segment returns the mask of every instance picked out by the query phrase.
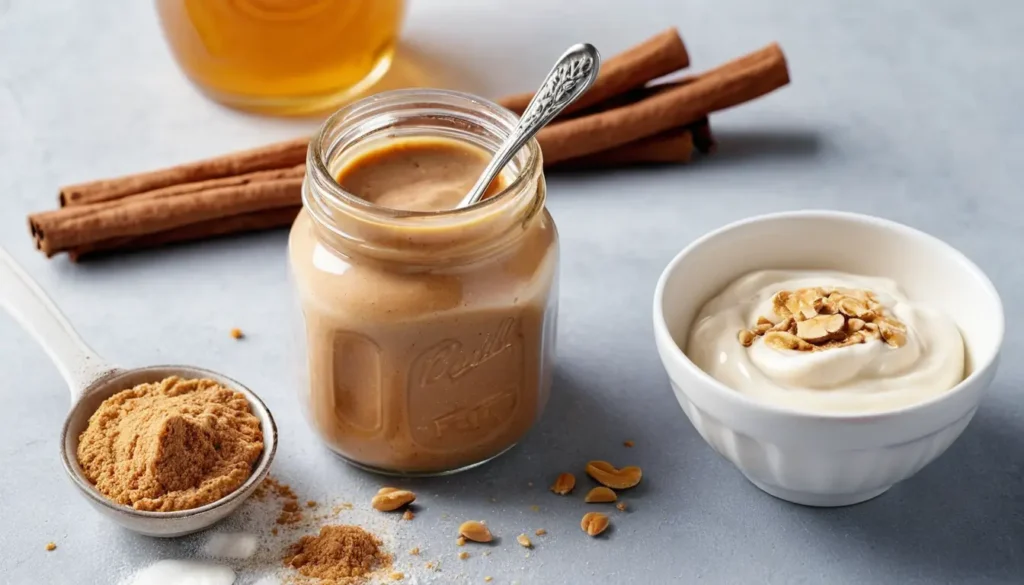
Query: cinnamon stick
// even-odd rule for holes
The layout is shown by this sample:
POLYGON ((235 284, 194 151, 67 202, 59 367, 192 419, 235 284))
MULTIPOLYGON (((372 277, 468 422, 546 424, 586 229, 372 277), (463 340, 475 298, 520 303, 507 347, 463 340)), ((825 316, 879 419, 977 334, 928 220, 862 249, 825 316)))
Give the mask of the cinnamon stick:
POLYGON ((606 150, 689 123, 710 113, 728 108, 761 96, 787 84, 789 79, 785 57, 777 44, 772 44, 755 52, 725 64, 686 81, 624 106, 551 124, 538 133, 537 138, 541 145, 546 163, 553 164, 606 150))
POLYGON ((61 188, 59 198, 60 206, 73 206, 115 200, 126 196, 171 186, 233 176, 258 171, 290 167, 304 163, 309 139, 304 137, 262 147, 148 172, 72 185, 61 188))
POLYGON ((90 257, 118 250, 140 250, 169 244, 203 240, 234 234, 287 227, 293 223, 302 207, 292 206, 282 208, 265 210, 200 222, 160 232, 138 236, 103 240, 85 244, 69 250, 69 258, 76 263, 84 257, 90 257))
MULTIPOLYGON (((50 257, 66 250, 73 261, 99 253, 122 249, 140 249, 171 243, 209 238, 227 234, 289 226, 300 203, 304 164, 292 167, 251 173, 171 186, 94 203, 83 203, 29 215, 29 227, 37 248, 50 257)), ((606 152, 585 156, 570 162, 567 166, 582 168, 610 165, 631 165, 648 163, 685 162, 691 157, 697 125, 693 127, 643 139, 606 152)))
POLYGON ((238 186, 220 187, 176 196, 157 198, 127 198, 112 205, 101 204, 84 208, 84 213, 68 213, 38 214, 30 223, 38 248, 49 257, 61 252, 94 245, 98 242, 151 235, 204 222, 221 220, 248 213, 301 205, 302 176, 248 183, 238 186))
MULTIPOLYGON (((592 87, 574 103, 567 107, 563 114, 578 111, 635 88, 642 87, 650 81, 687 67, 689 63, 689 56, 677 29, 670 28, 606 60, 602 65, 597 79, 592 87)), ((498 103, 518 114, 522 114, 533 97, 533 93, 529 92, 501 98, 498 103)))

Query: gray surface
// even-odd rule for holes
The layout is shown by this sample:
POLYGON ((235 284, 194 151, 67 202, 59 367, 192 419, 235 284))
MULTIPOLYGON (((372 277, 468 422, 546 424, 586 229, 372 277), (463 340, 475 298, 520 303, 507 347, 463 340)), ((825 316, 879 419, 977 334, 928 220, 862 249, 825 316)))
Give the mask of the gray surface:
MULTIPOLYGON (((405 32, 406 50, 436 75, 437 82, 494 96, 531 86, 569 42, 588 40, 609 54, 672 23, 681 26, 696 68, 705 67, 778 39, 789 57, 794 84, 772 97, 713 119, 722 146, 717 156, 688 167, 550 178, 550 207, 560 227, 564 254, 558 371, 554 397, 542 422, 521 446, 490 466, 449 479, 414 482, 424 506, 415 522, 384 527, 444 561, 438 582, 552 583, 1019 583, 1024 577, 1024 431, 1019 291, 1024 289, 1024 198, 1020 197, 1024 128, 1021 115, 1024 9, 1008 2, 982 10, 962 2, 815 2, 604 0, 593 14, 577 19, 578 3, 531 0, 452 10, 460 2, 416 1, 405 32), (1002 370, 965 435, 934 464, 877 500, 845 510, 815 510, 790 505, 760 493, 706 446, 687 422, 670 392, 651 338, 650 301, 657 274, 677 250, 709 229, 748 215, 810 206, 874 213, 927 230, 961 249, 989 274, 1006 299, 1008 327, 1002 370), (644 466, 644 484, 626 496, 634 512, 615 519, 608 539, 590 540, 576 528, 584 504, 544 491, 554 475, 595 457, 644 466), (488 556, 452 561, 456 520, 483 517, 505 540, 488 556), (516 533, 541 527, 550 531, 529 558, 511 541, 516 533)), ((291 315, 281 232, 73 266, 62 258, 48 262, 31 249, 24 214, 53 205, 57 184, 149 168, 291 136, 313 123, 262 119, 221 109, 198 96, 175 71, 158 32, 149 2, 0 1, 0 241, 38 278, 99 352, 122 363, 193 362, 239 378, 263 396, 278 417, 282 441, 275 472, 315 500, 345 499, 363 506, 380 480, 346 467, 322 449, 299 415, 288 348, 291 315), (250 335, 239 344, 226 336, 237 325, 250 335)), ((128 534, 103 520, 81 501, 59 468, 57 435, 68 402, 61 380, 41 350, 5 315, 0 315, 0 583, 111 583, 133 567, 187 553, 200 539, 157 541, 128 534), (50 554, 42 546, 53 539, 60 547, 50 554)))

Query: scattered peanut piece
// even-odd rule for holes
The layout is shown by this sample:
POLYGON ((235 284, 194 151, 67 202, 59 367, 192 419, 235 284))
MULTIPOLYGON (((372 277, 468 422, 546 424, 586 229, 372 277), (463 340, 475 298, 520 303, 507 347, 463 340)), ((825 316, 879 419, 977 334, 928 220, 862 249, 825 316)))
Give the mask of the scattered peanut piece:
POLYGON ((484 581, 487 582, 491 582, 493 579, 494 578, 490 576, 486 576, 485 578, 484 576, 484 581))
POLYGON ((308 500, 306 503, 307 507, 309 508, 313 508, 317 506, 317 502, 312 500, 308 500))
POLYGON ((402 516, 403 520, 409 521, 415 518, 415 514, 410 510, 406 509, 402 516))
POLYGON ((493 537, 486 525, 483 522, 470 520, 463 523, 459 528, 460 535, 466 539, 480 543, 484 543, 491 542, 493 537))
POLYGON ((390 579, 394 581, 398 581, 403 580, 405 576, 404 573, 400 572, 394 572, 390 574, 390 579))
POLYGON ((607 503, 614 502, 618 499, 616 493, 610 488, 603 486, 599 486, 592 489, 585 495, 585 503, 607 503))
POLYGON ((371 500, 372 507, 377 510, 387 512, 394 511, 414 501, 416 497, 414 493, 410 491, 389 487, 383 487, 378 492, 371 500))
POLYGON ((469 558, 469 553, 465 551, 461 551, 458 556, 462 560, 464 560, 469 558))
POLYGON ((624 512, 627 510, 627 506, 626 502, 622 501, 621 501, 616 504, 616 507, 619 511, 624 512))
POLYGON ((425 568, 433 570, 434 568, 435 570, 436 564, 432 561, 430 561, 425 564, 425 568))
POLYGON ((546 535, 547 533, 546 529, 540 528, 535 531, 535 535, 540 536, 546 535))
POLYGON ((420 551, 419 547, 415 547, 409 551, 410 556, 411 555, 416 556, 420 555, 420 551))
POLYGON ((526 548, 532 548, 532 543, 526 534, 520 534, 516 539, 518 543, 522 546, 526 548))
POLYGON ((50 542, 45 545, 45 550, 48 551, 54 551, 57 547, 57 546, 54 542, 50 542))
POLYGON ((582 530, 592 537, 599 535, 606 530, 609 525, 609 519, 605 514, 598 512, 589 512, 583 516, 580 526, 582 530))
POLYGON ((459 536, 456 541, 457 546, 463 546, 466 544, 466 540, 463 536, 459 536))
POLYGON ((574 489, 576 481, 575 476, 570 473, 561 473, 556 479, 554 483, 549 489, 554 493, 560 495, 567 495, 574 489))
POLYGON ((630 448, 634 447, 634 442, 631 440, 625 440, 623 444, 625 448, 630 448))
POLYGON ((245 336, 244 335, 241 329, 237 328, 234 328, 230 330, 230 334, 232 338, 236 339, 241 339, 245 336))
POLYGON ((634 466, 630 466, 618 469, 606 461, 590 461, 586 467, 587 474, 599 483, 607 487, 615 489, 627 489, 636 486, 641 480, 642 476, 642 472, 641 468, 634 466))

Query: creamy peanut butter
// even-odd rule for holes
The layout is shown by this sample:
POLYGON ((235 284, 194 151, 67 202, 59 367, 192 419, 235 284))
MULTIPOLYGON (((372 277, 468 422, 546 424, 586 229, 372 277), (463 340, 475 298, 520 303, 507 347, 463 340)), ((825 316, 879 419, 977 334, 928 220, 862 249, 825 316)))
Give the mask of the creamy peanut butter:
MULTIPOLYGON (((557 237, 552 219, 542 207, 544 183, 539 169, 526 169, 537 177, 525 183, 525 194, 507 192, 492 202, 495 209, 464 209, 426 227, 419 217, 390 217, 385 209, 367 221, 344 209, 332 215, 342 228, 328 230, 314 213, 301 213, 290 235, 290 259, 304 314, 309 376, 307 402, 309 418, 328 446, 355 463, 383 470, 412 473, 448 471, 484 461, 512 446, 535 422, 547 400, 551 381, 556 307, 557 237)), ((450 210, 468 191, 487 162, 488 153, 463 141, 438 138, 387 139, 380 148, 365 150, 337 163, 337 184, 350 193, 383 208, 418 212, 450 210)), ((506 179, 491 189, 492 196, 504 188, 506 179)))

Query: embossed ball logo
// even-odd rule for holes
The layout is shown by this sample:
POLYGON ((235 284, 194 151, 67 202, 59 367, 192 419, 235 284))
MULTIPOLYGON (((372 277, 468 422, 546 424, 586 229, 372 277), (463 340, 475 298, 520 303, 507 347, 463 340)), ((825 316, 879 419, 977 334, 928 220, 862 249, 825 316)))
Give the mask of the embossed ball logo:
POLYGON ((514 414, 522 382, 523 370, 523 357, 518 318, 510 317, 502 320, 493 329, 469 339, 465 337, 446 339, 430 347, 417 358, 412 369, 408 396, 410 416, 414 418, 413 433, 416 443, 436 449, 459 448, 467 438, 479 438, 500 430, 514 414))

